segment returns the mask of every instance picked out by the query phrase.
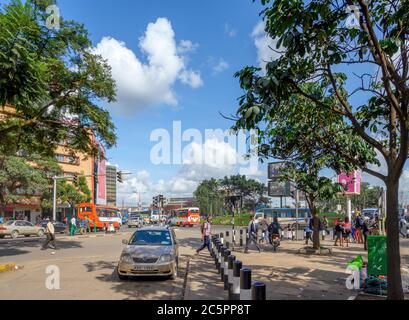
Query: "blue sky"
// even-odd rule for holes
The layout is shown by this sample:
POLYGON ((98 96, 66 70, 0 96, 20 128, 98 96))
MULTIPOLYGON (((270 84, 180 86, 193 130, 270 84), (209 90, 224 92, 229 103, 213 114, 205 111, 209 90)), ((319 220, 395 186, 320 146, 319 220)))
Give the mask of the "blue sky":
MULTIPOLYGON (((106 58, 113 68, 113 75, 118 85, 118 103, 106 107, 110 110, 118 130, 118 146, 108 152, 108 161, 123 170, 134 173, 119 189, 119 200, 129 204, 136 203, 137 197, 132 191, 141 191, 143 201, 149 201, 153 195, 160 193, 170 196, 190 196, 201 180, 211 177, 218 177, 239 172, 237 166, 208 164, 200 165, 185 164, 163 165, 153 165, 150 153, 156 142, 150 141, 150 135, 155 129, 164 128, 172 135, 173 121, 181 121, 183 131, 193 127, 204 135, 206 129, 228 129, 233 123, 220 116, 219 111, 226 115, 234 114, 237 109, 237 99, 242 93, 234 73, 247 65, 263 66, 263 62, 278 57, 268 48, 275 43, 265 35, 262 20, 259 14, 262 9, 259 1, 243 0, 210 0, 204 1, 180 0, 134 1, 60 0, 58 4, 64 17, 85 23, 97 52, 106 58)), ((225 157, 237 156, 237 151, 218 140, 210 139, 204 142, 203 150, 209 150, 225 157)), ((250 177, 266 182, 266 165, 261 165, 250 177)), ((364 175, 364 179, 373 184, 380 184, 377 179, 364 175)), ((191 147, 195 160, 200 154, 197 147, 191 147)), ((358 98, 353 97, 350 102, 359 106, 358 98)), ((356 80, 351 80, 353 87, 357 84, 356 80)), ((186 148, 187 141, 181 147, 186 148)))
MULTIPOLYGON (((258 50, 252 33, 256 26, 262 19, 258 16, 262 6, 249 0, 199 1, 132 1, 62 0, 58 2, 63 18, 83 22, 88 30, 95 47, 104 39, 111 39, 118 49, 130 50, 141 64, 149 67, 152 54, 141 50, 141 36, 150 41, 146 33, 149 24, 159 25, 158 18, 169 23, 174 34, 173 40, 178 48, 183 40, 192 46, 177 55, 183 59, 183 70, 191 72, 200 77, 200 85, 192 83, 193 79, 188 79, 189 84, 179 80, 171 81, 170 89, 178 104, 161 101, 142 103, 137 95, 144 95, 142 89, 133 95, 129 93, 120 95, 116 105, 108 106, 117 127, 118 139, 117 147, 108 151, 108 159, 110 163, 118 165, 120 169, 134 173, 129 182, 121 188, 120 199, 130 197, 124 191, 144 191, 143 198, 148 200, 152 193, 161 191, 184 195, 190 194, 195 183, 206 177, 198 169, 194 178, 191 174, 185 191, 180 185, 184 183, 186 169, 179 165, 155 165, 151 163, 150 154, 151 149, 155 144, 149 140, 152 131, 159 128, 165 128, 171 132, 173 121, 182 121, 182 131, 193 127, 204 133, 204 129, 227 129, 233 124, 219 115, 219 111, 225 114, 234 114, 237 107, 237 98, 242 94, 237 81, 232 75, 246 65, 258 65, 258 50), (172 182, 177 177, 178 187, 174 188, 172 182)), ((127 75, 120 85, 131 82, 133 75, 127 75)), ((111 54, 114 50, 103 47, 104 57, 111 54)), ((263 176, 258 175, 258 179, 264 179, 264 167, 260 166, 263 176)), ((162 27, 158 32, 164 32, 166 28, 162 27)), ((116 73, 113 78, 123 76, 116 73)), ((164 93, 159 89, 157 95, 164 93)), ((215 174, 220 176, 224 172, 219 172, 215 174)))

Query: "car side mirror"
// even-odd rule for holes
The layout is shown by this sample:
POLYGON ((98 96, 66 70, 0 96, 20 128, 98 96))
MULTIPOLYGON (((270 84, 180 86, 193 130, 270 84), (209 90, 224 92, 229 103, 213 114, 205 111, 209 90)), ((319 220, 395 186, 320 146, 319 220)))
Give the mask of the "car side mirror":
POLYGON ((128 240, 124 240, 126 239, 122 240, 122 242, 124 245, 128 245, 128 240))

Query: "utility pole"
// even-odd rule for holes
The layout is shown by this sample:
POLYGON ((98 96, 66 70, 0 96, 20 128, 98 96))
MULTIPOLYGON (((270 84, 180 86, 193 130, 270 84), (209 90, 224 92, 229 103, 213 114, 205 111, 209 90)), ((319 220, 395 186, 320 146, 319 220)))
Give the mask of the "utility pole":
POLYGON ((59 177, 53 177, 53 221, 56 221, 56 215, 57 197, 57 178, 59 177))
POLYGON ((296 241, 298 241, 298 237, 299 221, 299 192, 297 188, 295 192, 296 194, 296 207, 295 205, 296 211, 296 241))

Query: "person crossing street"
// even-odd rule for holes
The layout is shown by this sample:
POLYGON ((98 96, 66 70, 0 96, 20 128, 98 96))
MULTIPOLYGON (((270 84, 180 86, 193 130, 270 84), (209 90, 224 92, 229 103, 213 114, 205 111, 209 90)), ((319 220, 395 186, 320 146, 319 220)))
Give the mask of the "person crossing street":
POLYGON ((255 216, 253 216, 248 226, 248 238, 246 243, 245 252, 246 253, 248 253, 249 246, 252 242, 255 245, 259 252, 260 254, 262 250, 261 249, 257 242, 257 236, 258 230, 256 221, 254 217, 255 216))
POLYGON ((42 247, 42 250, 46 250, 47 249, 50 242, 51 242, 54 250, 57 250, 57 247, 55 241, 55 230, 53 222, 53 220, 49 220, 46 226, 46 231, 45 229, 46 236, 46 240, 42 247))
POLYGON ((204 249, 207 247, 209 252, 211 253, 211 244, 210 240, 211 232, 211 219, 209 216, 204 224, 203 224, 201 229, 203 245, 198 249, 196 251, 197 255, 198 254, 204 249))
POLYGON ((70 235, 73 236, 76 234, 77 228, 76 223, 76 219, 74 215, 71 220, 71 226, 70 235))

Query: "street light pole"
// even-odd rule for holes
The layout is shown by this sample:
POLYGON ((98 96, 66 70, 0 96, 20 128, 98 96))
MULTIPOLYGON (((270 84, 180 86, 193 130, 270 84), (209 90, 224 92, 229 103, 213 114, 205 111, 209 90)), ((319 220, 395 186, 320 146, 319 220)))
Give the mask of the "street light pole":
POLYGON ((296 241, 298 241, 298 237, 299 221, 299 192, 297 188, 296 189, 296 208, 295 206, 296 210, 296 241))

